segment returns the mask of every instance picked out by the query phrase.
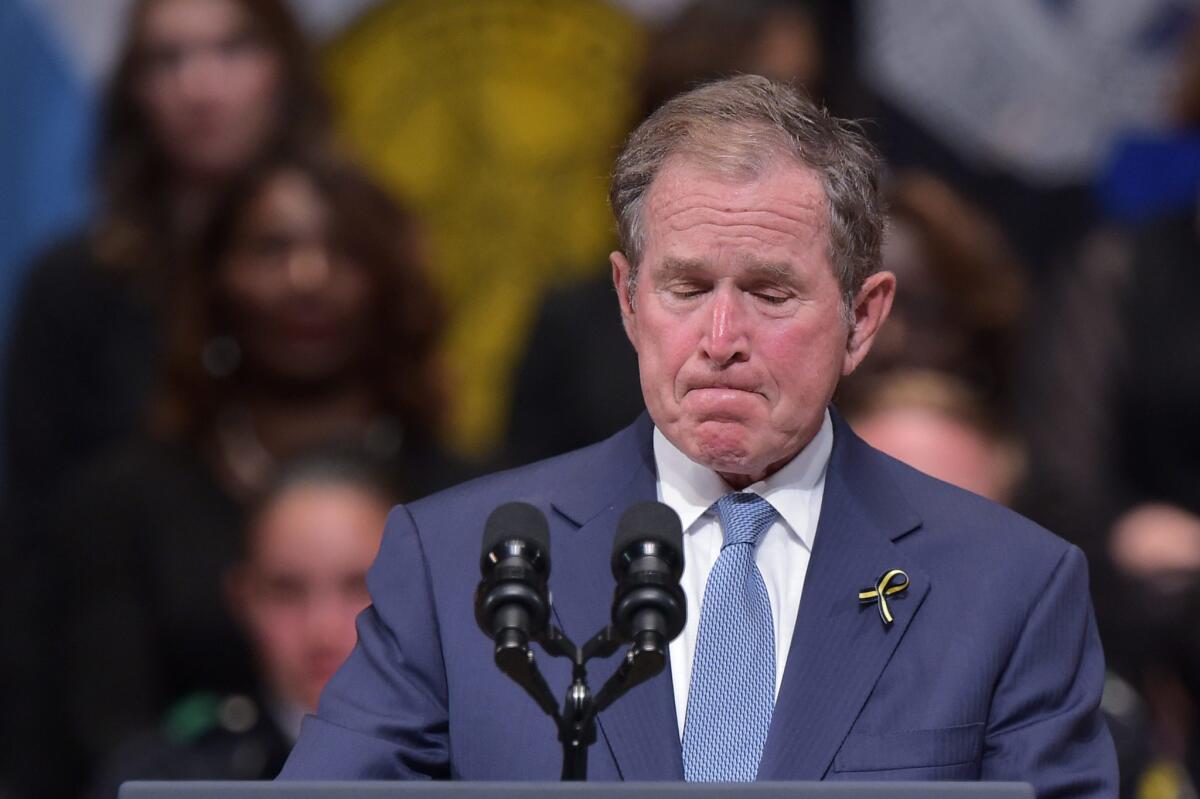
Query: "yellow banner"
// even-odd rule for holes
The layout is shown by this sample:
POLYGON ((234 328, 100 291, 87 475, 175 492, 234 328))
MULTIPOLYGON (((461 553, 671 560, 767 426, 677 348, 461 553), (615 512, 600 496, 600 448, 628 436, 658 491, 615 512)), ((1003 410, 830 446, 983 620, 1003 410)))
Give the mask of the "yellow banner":
POLYGON ((511 371, 526 334, 529 317, 546 284, 605 269, 614 229, 606 203, 608 173, 620 143, 635 119, 638 78, 646 37, 638 22, 623 11, 598 0, 390 0, 369 11, 329 46, 324 61, 337 104, 343 137, 368 168, 424 219, 429 261, 450 313, 445 357, 455 389, 450 442, 466 454, 485 454, 499 442, 507 407, 511 371))

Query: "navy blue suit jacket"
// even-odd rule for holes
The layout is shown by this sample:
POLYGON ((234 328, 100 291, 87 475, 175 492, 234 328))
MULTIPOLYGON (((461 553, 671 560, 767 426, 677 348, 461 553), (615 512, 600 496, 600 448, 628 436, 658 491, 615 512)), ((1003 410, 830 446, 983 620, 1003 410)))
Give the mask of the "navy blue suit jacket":
MULTIPOLYGON (((1098 707, 1104 675, 1103 658, 1092 615, 1085 562, 1079 550, 1000 506, 930 478, 866 446, 835 414, 835 438, 822 509, 791 647, 760 769, 759 779, 983 779, 1031 781, 1041 796, 1116 796, 1116 757, 1098 707), (860 606, 857 593, 891 567, 906 570, 911 586, 891 600, 895 623, 885 627, 875 606, 860 606)), ((491 643, 474 623, 472 599, 484 520, 499 503, 518 499, 543 509, 550 522, 554 622, 579 644, 608 622, 614 584, 608 566, 615 524, 629 504, 657 496, 650 423, 646 416, 605 442, 566 455, 460 486, 394 510, 368 581, 374 604, 358 619, 359 645, 325 690, 317 714, 306 719, 298 742, 281 776, 286 779, 380 779, 422 777, 500 780, 558 779, 562 759, 554 725, 491 661, 491 643)), ((599 739, 590 751, 589 778, 603 780, 681 780, 684 772, 669 668, 598 715, 599 739)), ((569 683, 569 663, 538 650, 540 667, 559 698, 569 683)), ((594 691, 613 670, 619 654, 589 669, 594 691)))

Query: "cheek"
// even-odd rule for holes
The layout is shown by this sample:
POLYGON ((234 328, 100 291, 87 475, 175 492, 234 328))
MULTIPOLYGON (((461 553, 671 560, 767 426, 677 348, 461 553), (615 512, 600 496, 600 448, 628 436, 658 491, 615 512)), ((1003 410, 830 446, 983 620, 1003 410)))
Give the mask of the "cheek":
POLYGON ((281 275, 274 274, 280 270, 255 268, 243 268, 235 266, 227 271, 220 284, 221 298, 228 309, 233 323, 241 328, 251 327, 259 320, 271 314, 276 303, 282 287, 281 275))
POLYGON ((261 100, 266 101, 278 95, 282 80, 280 66, 273 57, 264 57, 254 70, 249 82, 256 89, 256 97, 261 100))
POLYGON ((684 365, 695 350, 694 342, 683 322, 647 325, 638 330, 638 355, 644 393, 673 397, 676 379, 684 365))
POLYGON ((679 358, 660 341, 649 352, 639 353, 639 368, 642 393, 648 408, 651 412, 663 417, 659 419, 660 423, 674 415, 674 410, 678 403, 675 386, 679 368, 679 358))
POLYGON ((248 125, 264 127, 274 119, 279 110, 279 71, 272 58, 264 58, 250 61, 242 66, 235 74, 230 87, 233 103, 248 125))
POLYGON ((823 406, 841 378, 846 355, 843 338, 835 331, 815 329, 802 331, 780 339, 764 347, 761 352, 769 363, 781 398, 786 402, 819 405, 823 406))
POLYGON ((251 615, 252 637, 258 644, 265 659, 277 669, 296 663, 303 648, 303 625, 298 612, 282 608, 269 608, 257 611, 251 615))
POLYGON ((371 310, 372 297, 378 294, 371 278, 364 270, 358 267, 347 267, 338 271, 337 278, 329 292, 330 296, 344 316, 354 319, 366 318, 371 310))
POLYGON ((178 92, 172 89, 166 80, 146 78, 139 86, 136 93, 138 104, 160 142, 169 142, 176 135, 178 127, 186 121, 185 108, 178 98, 178 92))

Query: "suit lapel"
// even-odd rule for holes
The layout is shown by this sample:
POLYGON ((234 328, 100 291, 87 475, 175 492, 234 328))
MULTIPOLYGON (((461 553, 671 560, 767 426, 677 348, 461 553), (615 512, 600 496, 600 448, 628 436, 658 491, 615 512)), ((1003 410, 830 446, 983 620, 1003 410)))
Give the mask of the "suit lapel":
POLYGON ((879 455, 861 442, 835 414, 835 444, 827 474, 821 514, 786 667, 758 775, 759 780, 822 779, 930 587, 927 579, 892 542, 920 525, 920 521, 885 471, 879 455), (886 627, 875 606, 860 606, 856 594, 892 567, 905 570, 911 582, 907 590, 889 600, 896 621, 886 627))
MULTIPOLYGON (((930 588, 927 577, 891 542, 920 526, 920 520, 885 471, 879 455, 862 443, 834 412, 835 437, 815 543, 783 679, 759 773, 760 780, 821 779, 930 588), (903 568, 911 581, 906 591, 890 600, 896 622, 886 628, 874 607, 860 607, 856 594, 890 568, 903 568)), ((584 479, 573 480, 553 501, 552 585, 555 622, 580 645, 607 623, 614 585, 607 568, 615 528, 621 514, 633 501, 657 499, 650 422, 645 415, 598 454, 584 479)), ((623 697, 598 717, 599 730, 625 780, 682 780, 683 766, 669 665, 660 675, 623 697)), ((594 692, 612 672, 624 649, 606 661, 592 661, 589 680, 594 692)))
MULTIPOLYGON (((552 578, 553 606, 556 623, 580 646, 609 622, 614 585, 609 569, 614 532, 621 514, 634 502, 658 498, 651 440, 652 425, 645 414, 635 424, 612 442, 615 446, 589 468, 587 475, 551 501, 557 516, 551 520, 555 534, 552 544, 552 578)), ((623 780, 683 780, 683 768, 669 664, 659 675, 618 700, 598 717, 599 737, 608 745, 623 780)), ((589 684, 596 693, 626 652, 623 646, 614 657, 589 662, 589 684)))

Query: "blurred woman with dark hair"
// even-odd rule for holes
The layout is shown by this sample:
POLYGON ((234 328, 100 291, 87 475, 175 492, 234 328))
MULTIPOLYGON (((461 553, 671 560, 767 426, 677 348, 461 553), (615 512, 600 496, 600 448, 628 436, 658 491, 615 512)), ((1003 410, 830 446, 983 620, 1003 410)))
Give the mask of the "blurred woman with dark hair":
POLYGON ((5 470, 14 504, 27 524, 42 518, 63 475, 106 444, 137 429, 143 420, 161 346, 162 306, 211 204, 225 182, 263 152, 282 146, 316 146, 329 138, 329 111, 305 42, 284 0, 137 0, 131 9, 127 37, 107 94, 97 157, 98 209, 92 226, 49 250, 33 268, 17 314, 5 380, 5 470))
POLYGON ((165 302, 211 205, 224 183, 264 152, 305 142, 317 147, 331 136, 328 106, 305 42, 285 0, 133 0, 126 35, 105 101, 96 160, 96 214, 89 227, 53 246, 34 263, 17 306, 6 355, 0 457, 4 473, 10 577, 0 591, 0 607, 21 609, 5 614, 5 626, 23 643, 20 656, 0 662, 1 703, 8 709, 0 723, 0 739, 14 741, 0 756, 0 772, 10 773, 17 791, 39 796, 67 795, 80 777, 67 749, 44 740, 59 733, 54 674, 60 663, 50 588, 58 568, 47 549, 46 528, 66 476, 111 443, 141 429, 159 368, 165 302))
POLYGON ((419 494, 444 483, 428 462, 413 471, 411 458, 433 451, 445 401, 435 359, 441 315, 435 293, 417 264, 419 249, 415 226, 383 191, 353 167, 321 152, 309 152, 269 158, 229 186, 198 249, 198 264, 182 282, 173 307, 164 389, 152 415, 156 434, 203 450, 233 496, 252 495, 274 461, 314 442, 343 437, 356 438, 368 450, 396 462, 406 495, 419 494))
POLYGON ((434 445, 445 401, 434 356, 441 319, 434 294, 415 261, 414 226, 386 195, 352 167, 318 151, 274 155, 229 185, 214 208, 197 257, 172 301, 164 388, 154 408, 154 432, 107 453, 68 486, 55 530, 66 586, 67 692, 73 732, 94 758, 135 730, 154 726, 177 699, 197 691, 247 691, 252 675, 250 657, 221 597, 221 573, 239 556, 245 511, 272 477, 276 465, 316 447, 338 444, 367 454, 393 478, 395 495, 408 500, 462 478, 434 445))

